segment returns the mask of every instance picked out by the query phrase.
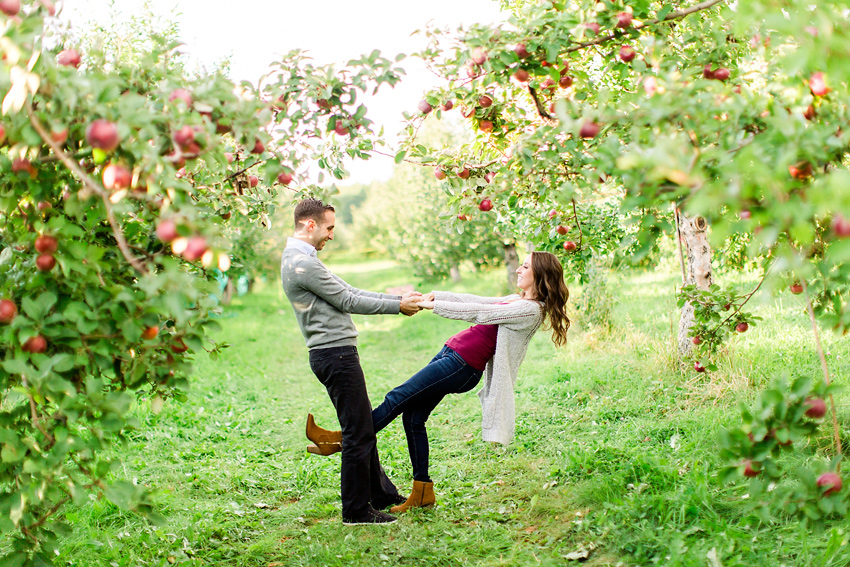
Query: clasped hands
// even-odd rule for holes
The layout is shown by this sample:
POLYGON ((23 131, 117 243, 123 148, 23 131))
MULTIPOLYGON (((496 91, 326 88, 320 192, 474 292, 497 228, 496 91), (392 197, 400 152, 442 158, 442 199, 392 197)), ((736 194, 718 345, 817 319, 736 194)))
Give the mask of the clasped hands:
POLYGON ((421 292, 411 291, 402 295, 400 310, 401 313, 407 316, 411 316, 423 309, 433 309, 435 297, 434 292, 423 294, 421 292))

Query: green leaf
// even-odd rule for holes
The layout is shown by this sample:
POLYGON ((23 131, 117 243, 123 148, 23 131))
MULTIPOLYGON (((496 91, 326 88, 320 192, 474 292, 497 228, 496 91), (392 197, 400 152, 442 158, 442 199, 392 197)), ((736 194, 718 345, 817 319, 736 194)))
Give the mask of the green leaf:
POLYGON ((671 4, 666 4, 657 12, 657 16, 656 16, 658 20, 664 20, 665 17, 672 11, 673 7, 671 4))
POLYGON ((394 160, 397 165, 402 163, 404 159, 406 156, 406 151, 404 150, 400 150, 396 155, 394 160))

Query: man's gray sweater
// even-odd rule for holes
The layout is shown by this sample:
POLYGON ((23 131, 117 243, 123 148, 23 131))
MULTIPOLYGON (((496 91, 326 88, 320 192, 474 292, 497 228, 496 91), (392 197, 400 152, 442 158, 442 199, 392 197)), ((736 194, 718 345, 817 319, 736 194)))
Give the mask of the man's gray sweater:
POLYGON ((330 272, 318 258, 305 252, 302 247, 290 244, 282 252, 281 275, 283 288, 294 310, 296 317, 309 349, 316 349, 343 346, 356 346, 358 333, 349 314, 399 314, 401 296, 384 294, 357 289, 330 272))

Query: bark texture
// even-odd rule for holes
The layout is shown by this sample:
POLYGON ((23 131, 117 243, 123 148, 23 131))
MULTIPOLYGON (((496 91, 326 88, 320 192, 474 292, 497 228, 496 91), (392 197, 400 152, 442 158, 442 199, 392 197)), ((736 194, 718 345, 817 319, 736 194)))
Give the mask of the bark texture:
MULTIPOLYGON (((686 253, 685 280, 684 285, 694 285, 701 290, 708 290, 712 284, 711 251, 707 236, 708 225, 703 217, 690 218, 680 212, 677 212, 678 219, 679 237, 686 253)), ((682 309, 680 316, 678 339, 679 353, 684 356, 689 354, 693 346, 688 334, 694 323, 694 309, 690 302, 686 302, 682 309)))
POLYGON ((517 287, 517 274, 516 272, 519 266, 519 258, 517 253, 515 244, 506 244, 504 250, 504 255, 507 274, 507 279, 508 289, 512 291, 517 287))

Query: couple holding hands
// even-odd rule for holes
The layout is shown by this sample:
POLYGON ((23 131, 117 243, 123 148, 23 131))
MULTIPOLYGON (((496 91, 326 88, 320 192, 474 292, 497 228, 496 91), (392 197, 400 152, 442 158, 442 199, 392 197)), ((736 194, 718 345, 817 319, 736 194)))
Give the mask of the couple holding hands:
POLYGON ((281 267, 282 283, 307 344, 311 369, 325 387, 336 410, 342 431, 328 431, 317 426, 310 414, 307 420, 307 436, 313 443, 307 450, 325 456, 341 451, 341 487, 343 524, 348 525, 392 523, 396 517, 381 510, 391 506, 392 513, 435 504, 434 486, 428 472, 429 450, 425 421, 445 395, 470 391, 484 378, 480 393, 483 440, 507 444, 514 434, 514 384, 530 340, 541 324, 551 331, 554 343, 563 346, 570 323, 565 312, 568 292, 558 257, 546 252, 531 252, 517 270, 518 294, 495 298, 435 291, 425 295, 413 291, 401 296, 355 289, 328 270, 316 255, 333 236, 335 209, 315 199, 305 199, 295 207, 295 231, 283 251, 281 267), (389 393, 378 407, 371 408, 356 346, 357 331, 349 314, 415 314, 425 308, 443 317, 467 321, 475 325, 449 338, 439 353, 424 368, 389 393), (401 414, 413 472, 413 491, 405 500, 380 466, 375 435, 401 414))

